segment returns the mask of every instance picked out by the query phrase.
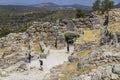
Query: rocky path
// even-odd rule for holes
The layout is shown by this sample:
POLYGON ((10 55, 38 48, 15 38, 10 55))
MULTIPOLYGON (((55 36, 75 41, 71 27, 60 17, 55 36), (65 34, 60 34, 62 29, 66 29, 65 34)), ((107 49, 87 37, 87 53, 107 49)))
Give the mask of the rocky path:
POLYGON ((42 59, 44 63, 43 68, 45 69, 42 71, 39 70, 39 61, 37 60, 32 61, 31 64, 27 64, 28 67, 33 67, 33 69, 28 69, 30 70, 21 73, 17 73, 17 72, 11 74, 7 77, 0 78, 0 80, 45 80, 45 79, 44 75, 45 77, 49 72, 50 74, 50 70, 51 68, 64 63, 66 61, 68 61, 68 56, 73 52, 74 48, 72 45, 70 48, 70 52, 68 53, 66 52, 66 48, 65 48, 62 50, 50 50, 50 53, 48 57, 46 58, 48 59, 42 59))

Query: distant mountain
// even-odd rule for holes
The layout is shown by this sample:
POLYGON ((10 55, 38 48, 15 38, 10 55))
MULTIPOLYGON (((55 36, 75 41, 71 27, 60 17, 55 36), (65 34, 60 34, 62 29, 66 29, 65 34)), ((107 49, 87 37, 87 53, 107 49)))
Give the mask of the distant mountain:
POLYGON ((60 6, 56 4, 52 3, 39 3, 41 4, 36 4, 31 6, 39 8, 46 10, 59 10, 60 8, 60 6))
POLYGON ((42 9, 39 8, 30 6, 16 5, 0 5, 0 12, 8 12, 6 13, 13 12, 25 12, 34 11, 38 11, 42 9))
POLYGON ((48 10, 77 10, 75 9, 79 8, 83 10, 87 10, 91 11, 92 9, 92 7, 78 4, 68 5, 60 5, 53 3, 41 3, 39 4, 34 5, 32 6, 37 7, 48 10))
POLYGON ((92 10, 92 7, 91 6, 87 6, 78 4, 75 4, 71 5, 67 5, 63 7, 70 7, 75 9, 79 8, 83 10, 92 10))
POLYGON ((0 12, 9 12, 7 13, 12 12, 23 12, 36 11, 46 10, 50 11, 59 10, 76 10, 78 8, 83 9, 81 10, 87 11, 87 12, 92 10, 92 7, 88 6, 81 5, 77 4, 69 5, 60 5, 53 3, 42 3, 38 4, 26 6, 20 5, 0 5, 0 12))
POLYGON ((47 7, 45 8, 50 7, 60 7, 60 6, 54 3, 49 3, 51 2, 47 3, 43 3, 32 5, 35 7, 44 8, 47 7))
POLYGON ((115 4, 115 8, 120 8, 120 3, 116 5, 115 4))

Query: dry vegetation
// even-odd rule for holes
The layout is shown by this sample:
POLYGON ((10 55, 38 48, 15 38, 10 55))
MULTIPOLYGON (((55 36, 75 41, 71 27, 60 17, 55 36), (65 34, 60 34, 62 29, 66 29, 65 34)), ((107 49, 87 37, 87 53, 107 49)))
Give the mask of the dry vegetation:
POLYGON ((86 50, 82 52, 78 53, 77 52, 77 56, 80 58, 83 58, 88 55, 91 51, 91 48, 90 50, 86 50))
POLYGON ((66 66, 65 67, 63 70, 60 71, 66 75, 62 77, 61 76, 60 80, 70 80, 71 76, 75 74, 77 70, 77 63, 73 62, 71 63, 70 63, 66 66))
POLYGON ((36 52, 36 53, 40 53, 41 52, 39 44, 35 44, 34 47, 34 48, 36 52))
POLYGON ((120 22, 114 22, 116 23, 111 23, 108 28, 109 31, 113 33, 119 33, 120 29, 120 22))
POLYGON ((100 30, 96 29, 94 30, 86 29, 85 31, 84 29, 84 34, 82 35, 81 36, 78 40, 78 43, 89 42, 99 42, 101 37, 100 36, 100 30))

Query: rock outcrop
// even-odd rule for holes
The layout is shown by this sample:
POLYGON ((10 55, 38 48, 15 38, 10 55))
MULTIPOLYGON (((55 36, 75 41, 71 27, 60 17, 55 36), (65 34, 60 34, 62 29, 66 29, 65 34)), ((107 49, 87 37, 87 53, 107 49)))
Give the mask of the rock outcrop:
POLYGON ((33 23, 26 32, 22 33, 11 33, 5 37, 0 38, 0 77, 4 77, 8 76, 11 72, 22 72, 26 70, 25 57, 26 54, 30 54, 35 57, 31 58, 33 59, 37 59, 39 57, 43 58, 47 58, 47 55, 49 55, 49 49, 61 49, 67 46, 65 35, 66 33, 69 34, 74 34, 78 36, 72 39, 75 41, 70 43, 74 46, 74 52, 68 58, 69 62, 64 64, 60 67, 57 67, 53 69, 51 69, 51 73, 48 80, 52 77, 51 76, 55 78, 55 79, 62 80, 64 76, 66 77, 67 73, 69 77, 68 79, 75 80, 119 80, 120 78, 120 49, 119 51, 120 45, 120 26, 119 28, 120 13, 119 9, 115 9, 110 11, 109 12, 109 22, 110 23, 106 22, 105 16, 107 15, 98 15, 94 14, 90 17, 75 19, 69 19, 71 20, 65 19, 57 20, 56 23, 52 22, 33 22, 33 23), (67 72, 66 72, 59 69, 64 69, 67 65, 68 67, 67 72), (69 69, 73 71, 71 73, 69 70, 69 69), (107 25, 104 23, 108 23, 107 25), (73 64, 75 65, 70 65, 73 64))

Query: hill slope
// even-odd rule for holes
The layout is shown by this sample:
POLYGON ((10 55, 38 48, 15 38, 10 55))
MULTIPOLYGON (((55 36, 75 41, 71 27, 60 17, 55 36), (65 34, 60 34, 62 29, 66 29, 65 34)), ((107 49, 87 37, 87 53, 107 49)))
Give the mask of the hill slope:
POLYGON ((26 6, 20 5, 0 5, 0 12, 9 12, 7 13, 12 12, 26 12, 37 11, 46 10, 50 11, 61 10, 77 10, 75 9, 80 8, 82 10, 87 11, 91 11, 92 9, 92 7, 88 6, 81 5, 77 4, 69 5, 60 5, 53 3, 42 3, 38 4, 26 6))
POLYGON ((12 12, 24 12, 37 11, 42 10, 40 8, 29 6, 15 5, 0 5, 0 12, 9 12, 7 13, 12 12))
POLYGON ((115 8, 120 8, 120 3, 116 5, 115 4, 115 8))
POLYGON ((32 6, 37 7, 48 10, 77 10, 75 9, 79 8, 83 10, 92 10, 92 7, 78 4, 68 5, 60 5, 53 3, 41 3, 39 4, 34 5, 32 6))

